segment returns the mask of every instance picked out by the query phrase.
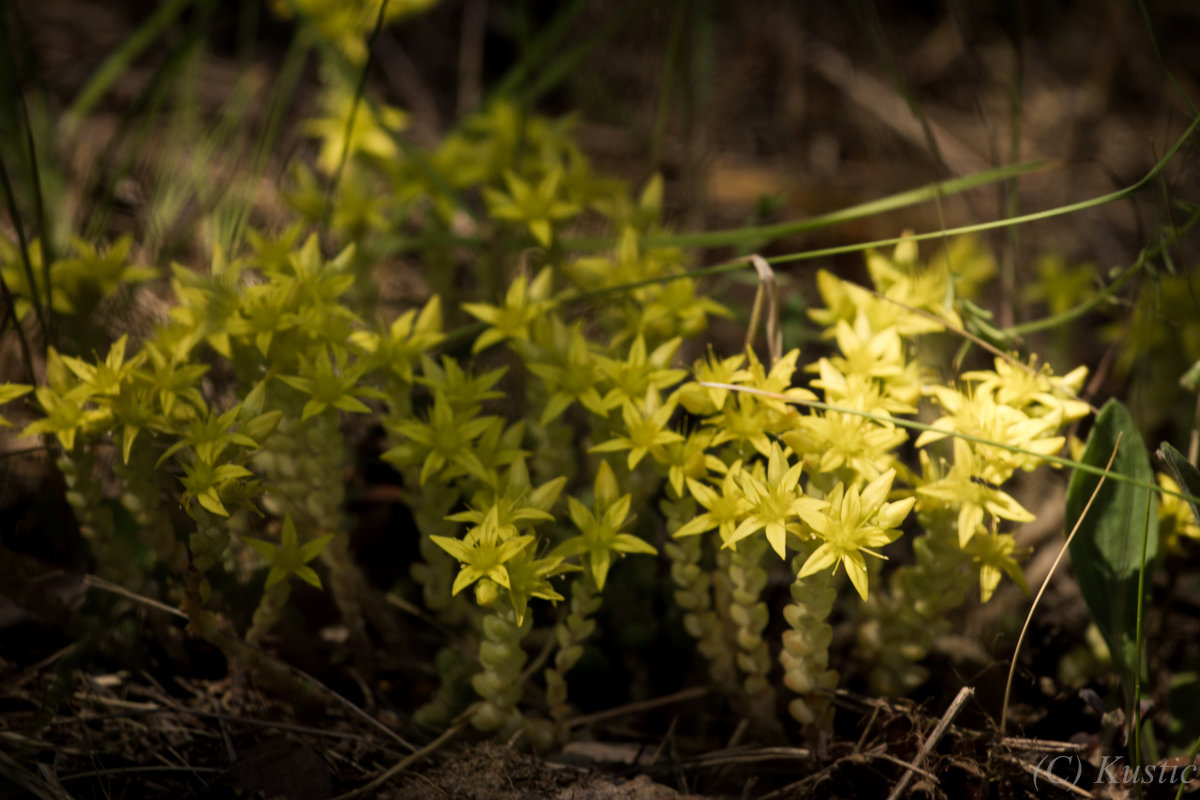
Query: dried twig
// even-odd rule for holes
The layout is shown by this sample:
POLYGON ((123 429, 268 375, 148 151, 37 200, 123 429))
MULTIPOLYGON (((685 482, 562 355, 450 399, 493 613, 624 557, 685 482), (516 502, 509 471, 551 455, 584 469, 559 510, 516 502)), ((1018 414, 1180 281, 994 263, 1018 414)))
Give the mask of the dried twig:
POLYGON ((1067 792, 1084 798, 1091 798, 1092 794, 1087 790, 1059 777, 1054 775, 1035 765, 1027 763, 1019 759, 1009 756, 1003 756, 1004 759, 1019 766, 1022 770, 1031 775, 1035 781, 1043 781, 1067 792))
MULTIPOLYGON (((1006 727, 1007 713, 1018 656, 1031 622, 1033 615, 1053 576, 1061 560, 1067 552, 1082 523, 1105 482, 1106 476, 1102 475, 1082 511, 1072 530, 1065 541, 1034 599, 1026 617, 1011 659, 1002 706, 999 729, 1002 735, 1006 727)), ((1111 469, 1121 442, 1122 434, 1118 434, 1113 450, 1105 467, 1106 473, 1111 469)))
POLYGON ((765 296, 767 307, 766 311, 765 332, 770 367, 782 357, 782 334, 779 326, 778 287, 774 272, 767 261, 759 255, 755 254, 747 257, 756 270, 760 282, 756 292, 747 329, 746 348, 750 347, 757 332, 758 324, 762 315, 762 307, 765 296))
POLYGON ((378 777, 363 786, 337 796, 332 800, 351 800, 377 788, 425 757, 434 752, 461 732, 467 726, 467 720, 463 719, 429 744, 406 757, 378 777))
POLYGON ((696 687, 662 697, 644 701, 636 702, 574 718, 566 722, 569 728, 578 727, 611 718, 639 712, 674 703, 702 697, 711 691, 709 687, 696 687))
MULTIPOLYGON (((243 649, 251 651, 278 669, 315 688, 389 738, 410 751, 417 751, 416 747, 407 741, 396 732, 369 714, 361 708, 308 673, 286 662, 263 649, 242 639, 223 632, 218 632, 217 636, 236 649, 243 649)), ((140 595, 118 585, 93 575, 87 575, 84 584, 117 594, 142 604, 186 619, 187 615, 181 611, 151 598, 140 595)))
POLYGON ((917 754, 908 765, 908 770, 889 795, 887 800, 898 800, 903 794, 915 773, 920 771, 919 766, 938 743, 948 727, 974 692, 973 687, 962 687, 931 733, 926 738, 917 754))

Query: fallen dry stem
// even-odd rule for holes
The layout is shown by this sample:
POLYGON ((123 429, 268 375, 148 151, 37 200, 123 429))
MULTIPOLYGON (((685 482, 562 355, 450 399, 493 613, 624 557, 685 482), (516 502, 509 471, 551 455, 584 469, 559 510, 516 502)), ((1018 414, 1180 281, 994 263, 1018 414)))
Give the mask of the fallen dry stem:
MULTIPOLYGON (((223 632, 217 635, 238 648, 244 648, 254 651, 257 655, 298 679, 307 683, 333 699, 347 710, 409 751, 417 751, 416 747, 347 698, 330 688, 313 676, 279 658, 257 646, 223 632)), ((116 594, 164 612, 187 619, 187 615, 181 611, 151 598, 140 595, 118 585, 93 575, 89 575, 84 578, 86 585, 116 594)))
POLYGON ((578 717, 568 721, 567 726, 571 728, 578 727, 611 718, 655 708, 661 706, 693 699, 701 697, 709 693, 709 687, 696 687, 658 698, 636 702, 578 717))
POLYGON ((467 720, 461 720, 427 745, 406 757, 378 777, 363 786, 337 796, 331 800, 351 800, 379 787, 414 764, 437 750, 461 732, 467 724, 467 720))
MULTIPOLYGON (((1018 638, 1010 664, 1002 706, 999 731, 1003 734, 1006 724, 1007 710, 1018 656, 1032 619, 1034 613, 1052 578, 1091 507, 1105 481, 1106 476, 1102 474, 1088 501, 1050 568, 1033 601, 1018 638)), ((1118 434, 1117 440, 1105 468, 1105 473, 1110 470, 1120 445, 1122 434, 1118 434)))
POLYGON ((908 770, 897 784, 889 795, 887 800, 899 800, 915 773, 920 772, 919 766, 938 743, 953 720, 974 693, 973 687, 962 687, 943 715, 934 729, 925 740, 917 754, 907 766, 908 770))

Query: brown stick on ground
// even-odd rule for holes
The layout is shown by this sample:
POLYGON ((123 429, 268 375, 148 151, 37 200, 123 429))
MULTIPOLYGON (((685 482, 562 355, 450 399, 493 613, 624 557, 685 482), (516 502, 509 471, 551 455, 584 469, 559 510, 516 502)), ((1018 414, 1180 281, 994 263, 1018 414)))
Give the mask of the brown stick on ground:
POLYGON ((924 741, 918 753, 910 763, 911 769, 907 771, 889 795, 887 800, 899 800, 914 775, 927 755, 931 752, 968 699, 974 694, 974 689, 970 687, 962 687, 943 715, 934 729, 924 741))

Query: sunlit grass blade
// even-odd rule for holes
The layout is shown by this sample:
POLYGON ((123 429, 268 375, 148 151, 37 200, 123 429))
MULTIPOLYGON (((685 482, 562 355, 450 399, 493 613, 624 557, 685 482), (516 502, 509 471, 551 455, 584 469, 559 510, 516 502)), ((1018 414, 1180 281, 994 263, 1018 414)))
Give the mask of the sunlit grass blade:
MULTIPOLYGON (((770 241, 832 227, 837 225, 920 204, 1014 178, 1060 167, 1062 162, 1041 160, 1006 166, 958 178, 946 180, 834 211, 802 219, 769 225, 697 233, 663 234, 645 237, 640 243, 650 247, 681 247, 712 248, 734 246, 750 242, 770 241)), ((573 250, 593 250, 611 246, 614 240, 610 238, 588 237, 563 240, 563 247, 573 250)), ((870 244, 850 246, 849 252, 874 246, 870 244)))
MULTIPOLYGON (((253 180, 265 176, 273 152, 280 139, 287 110, 293 103, 308 56, 312 49, 312 42, 307 30, 302 28, 297 30, 287 51, 274 82, 265 122, 254 147, 248 179, 253 180)), ((230 209, 230 249, 241 241, 245 223, 251 212, 254 202, 253 194, 248 192, 238 206, 230 209)))
POLYGON ((129 37, 119 49, 114 52, 103 62, 76 96, 66 113, 67 118, 74 124, 83 119, 125 71, 195 0, 166 0, 129 37))
POLYGON ((127 113, 121 115, 117 128, 93 163, 83 184, 77 225, 86 238, 101 238, 108 226, 116 187, 120 179, 132 173, 139 155, 144 153, 147 143, 159 131, 160 113, 177 95, 177 87, 198 53, 207 20, 213 11, 213 4, 209 1, 201 9, 201 13, 192 22, 186 35, 171 49, 162 65, 156 70, 127 113))

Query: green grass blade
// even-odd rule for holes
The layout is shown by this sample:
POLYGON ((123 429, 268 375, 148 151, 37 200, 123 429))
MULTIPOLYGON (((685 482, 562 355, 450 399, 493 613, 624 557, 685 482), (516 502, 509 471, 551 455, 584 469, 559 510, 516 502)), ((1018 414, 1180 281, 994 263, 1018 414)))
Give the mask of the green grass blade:
MULTIPOLYGON (((15 194, 3 159, 0 156, 0 189, 3 193, 18 240, 18 245, 30 292, 30 300, 44 336, 49 333, 44 309, 49 308, 49 301, 43 306, 40 292, 29 255, 29 245, 20 216, 15 194)), ((47 284, 47 292, 51 291, 51 287, 47 284)), ((17 320, 18 328, 21 320, 17 320)))
POLYGON ((586 5, 584 0, 574 0, 570 3, 562 5, 556 16, 523 51, 519 60, 501 79, 497 85, 487 96, 484 106, 498 98, 509 97, 517 93, 518 87, 527 84, 529 77, 546 57, 555 53, 570 29, 572 24, 586 5))
MULTIPOLYGON (((463 201, 462 197, 434 167, 428 157, 401 132, 385 128, 387 134, 416 169, 425 178, 457 209, 462 211, 473 221, 478 219, 476 210, 463 201)), ((350 61, 337 46, 322 37, 310 19, 296 5, 293 0, 289 0, 289 6, 299 22, 305 27, 325 65, 332 69, 338 78, 348 85, 357 85, 362 69, 350 61)), ((373 99, 370 93, 362 93, 361 103, 377 118, 382 117, 380 104, 373 99)))
MULTIPOLYGON (((911 206, 988 185, 1061 166, 1059 161, 1033 161, 1003 167, 931 184, 835 211, 798 220, 767 225, 698 233, 664 234, 645 237, 641 243, 649 247, 680 247, 713 248, 741 245, 753 241, 768 241, 809 232, 911 206)), ((563 247, 572 250, 594 250, 613 246, 614 237, 590 237, 563 240, 563 247)), ((850 247, 865 249, 873 244, 850 247)))
MULTIPOLYGON (((287 110, 293 103, 303 70, 313 46, 308 29, 297 28, 274 82, 264 126, 255 145, 251 162, 250 179, 256 179, 265 176, 273 152, 280 139, 287 110)), ((229 253, 241 240, 255 200, 248 192, 238 206, 231 210, 232 220, 230 227, 231 246, 229 253)))
MULTIPOLYGON (((771 239, 818 229, 944 196, 954 191, 962 191, 1049 167, 1059 163, 1042 161, 999 168, 925 187, 816 217, 776 225, 706 233, 650 236, 640 241, 645 247, 717 247, 735 245, 747 239, 771 239)), ((923 241, 981 232, 1055 218, 1128 198, 1149 187, 1200 126, 1198 116, 1148 172, 1135 183, 1116 191, 1081 201, 1037 212, 942 230, 895 237, 869 242, 813 250, 773 257, 767 260, 773 265, 895 246, 902 241, 923 241)), ((614 238, 606 237, 568 240, 563 241, 564 248, 571 250, 593 250, 611 246, 614 238)))
POLYGON ((129 111, 121 115, 116 130, 106 143, 89 171, 80 194, 82 199, 77 224, 85 238, 102 238, 107 230, 113 202, 113 189, 121 178, 132 175, 140 153, 144 152, 148 141, 161 130, 160 111, 179 95, 178 87, 197 54, 213 4, 209 2, 203 5, 182 40, 171 49, 164 61, 135 99, 129 111))
POLYGON ((608 16, 605 22, 575 48, 565 53, 556 54, 554 60, 543 70, 529 87, 520 93, 525 102, 530 103, 551 90, 568 78, 578 74, 581 64, 592 51, 606 40, 612 37, 641 16, 645 9, 642 3, 629 2, 624 7, 608 16))
POLYGON ((167 0, 127 39, 123 45, 103 62, 92 77, 79 92, 66 113, 69 120, 80 120, 87 114, 133 61, 144 52, 163 31, 191 4, 194 0, 167 0))
POLYGON ((350 154, 352 134, 357 116, 365 94, 367 79, 374 61, 375 45, 383 26, 389 0, 382 0, 378 10, 373 28, 367 40, 367 54, 366 59, 354 82, 355 89, 353 102, 344 127, 343 135, 344 143, 337 167, 327 189, 325 223, 329 224, 333 209, 335 195, 342 178, 350 154))

